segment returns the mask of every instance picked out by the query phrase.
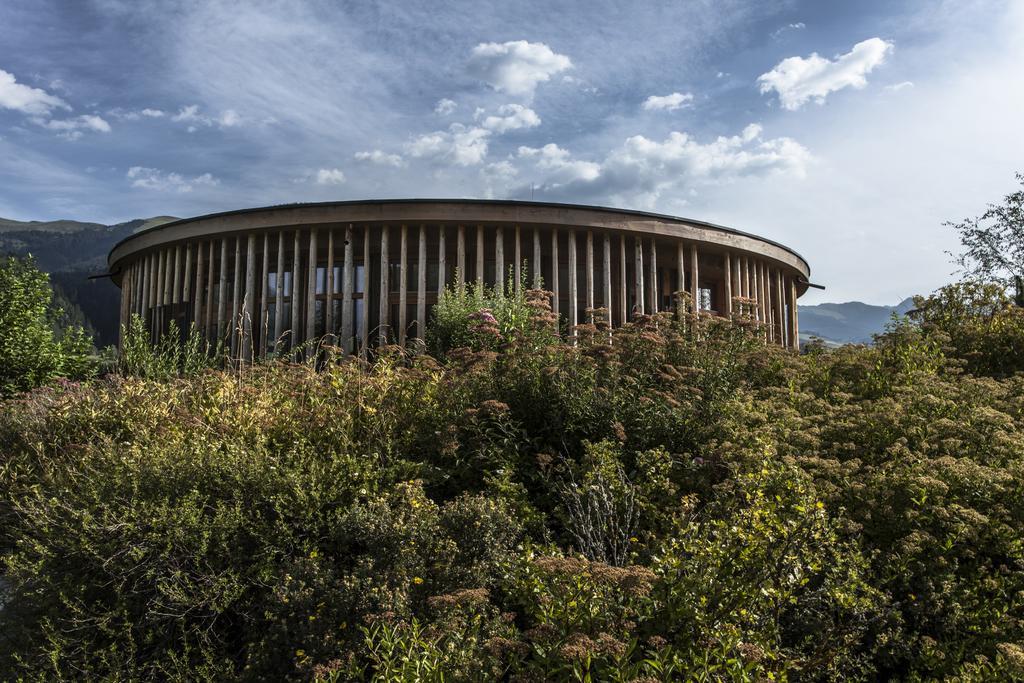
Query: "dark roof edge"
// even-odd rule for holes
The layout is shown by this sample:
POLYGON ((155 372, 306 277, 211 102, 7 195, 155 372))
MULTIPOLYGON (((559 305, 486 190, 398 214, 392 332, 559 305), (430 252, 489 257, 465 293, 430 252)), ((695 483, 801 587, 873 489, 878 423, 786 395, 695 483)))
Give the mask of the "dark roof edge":
POLYGON ((793 249, 776 241, 754 234, 710 222, 665 214, 595 205, 517 200, 441 198, 401 198, 397 199, 366 199, 317 202, 303 202, 238 209, 201 215, 164 223, 130 235, 117 242, 111 249, 110 254, 123 244, 141 235, 178 225, 208 219, 253 213, 269 210, 292 208, 343 206, 361 204, 399 204, 460 203, 470 204, 545 207, 561 209, 582 209, 639 216, 693 224, 762 241, 789 252, 801 260, 810 272, 809 262, 799 253, 793 249))

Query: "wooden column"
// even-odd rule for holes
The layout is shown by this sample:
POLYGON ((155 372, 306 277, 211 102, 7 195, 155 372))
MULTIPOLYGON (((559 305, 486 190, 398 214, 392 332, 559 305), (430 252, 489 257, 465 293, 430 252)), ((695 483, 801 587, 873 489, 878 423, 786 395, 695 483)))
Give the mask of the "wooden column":
POLYGON ((610 330, 613 326, 612 313, 613 306, 612 301, 611 264, 611 255, 610 236, 606 231, 603 236, 603 268, 602 275, 603 293, 602 302, 605 309, 606 320, 610 330))
POLYGON ((239 341, 239 318, 241 314, 242 263, 241 236, 236 236, 234 241, 235 249, 234 258, 230 329, 231 337, 231 350, 234 357, 240 356, 239 341))
MULTIPOLYGON (((685 268, 685 249, 682 241, 677 241, 677 261, 678 283, 677 292, 681 293, 687 291, 686 283, 685 268)), ((680 314, 684 311, 683 305, 683 301, 681 300, 682 294, 678 294, 678 298, 676 304, 680 314)))
POLYGON ((457 229, 457 287, 460 292, 464 291, 464 287, 467 275, 466 270, 466 252, 465 229, 464 225, 459 225, 457 229))
POLYGON ((381 228, 380 280, 378 336, 380 345, 386 345, 388 341, 388 328, 390 324, 390 290, 389 271, 390 267, 389 258, 389 227, 385 224, 381 228))
POLYGON ((724 310, 725 316, 731 318, 732 312, 732 299, 733 295, 732 282, 731 256, 727 252, 723 257, 724 271, 724 310))
POLYGON ((552 310, 556 319, 556 331, 559 327, 560 305, 559 275, 558 231, 557 227, 551 226, 551 244, 552 252, 551 256, 552 270, 552 310))
POLYGON ((151 258, 148 256, 144 256, 142 263, 143 268, 142 273, 142 290, 139 302, 139 308, 138 313, 145 323, 149 307, 150 285, 151 278, 150 274, 151 258))
POLYGON ((592 230, 588 230, 586 234, 586 297, 587 321, 592 324, 594 323, 595 294, 594 281, 594 255, 593 234, 592 230))
POLYGON ((690 250, 691 254, 691 268, 693 307, 694 313, 699 313, 701 309, 700 303, 700 284, 699 261, 698 249, 696 243, 693 243, 690 250))
POLYGON ((439 226, 439 243, 438 260, 439 264, 437 290, 438 300, 442 296, 446 288, 447 279, 446 278, 447 261, 446 250, 446 229, 443 224, 439 226))
POLYGON ((765 300, 767 312, 767 341, 770 343, 774 342, 775 336, 774 295, 772 285, 772 272, 770 267, 766 263, 765 270, 765 300))
POLYGON ((169 300, 169 286, 167 282, 167 275, 169 270, 168 263, 169 250, 163 249, 159 254, 158 277, 158 285, 157 306, 164 306, 169 300))
POLYGON ((645 315, 646 298, 644 292, 643 242, 640 236, 634 237, 635 247, 635 266, 634 319, 636 314, 645 315))
POLYGON ((799 338, 797 292, 797 288, 796 279, 791 277, 789 280, 789 322, 791 342, 791 347, 795 350, 799 351, 799 338))
MULTIPOLYGON (((335 288, 334 267, 335 260, 334 229, 332 227, 327 230, 328 234, 327 249, 327 257, 325 277, 325 328, 324 332, 325 336, 334 337, 335 333, 334 316, 334 293, 335 288)), ((329 343, 337 343, 332 338, 329 343)))
POLYGON ((417 308, 416 337, 422 341, 425 337, 427 288, 427 235, 426 226, 421 224, 419 229, 418 252, 418 266, 417 273, 418 277, 417 290, 417 308))
POLYGON ((778 327, 777 342, 782 346, 787 346, 786 331, 786 324, 784 312, 785 310, 785 300, 783 290, 783 275, 781 270, 776 270, 775 279, 776 311, 776 315, 778 327))
POLYGON ((407 331, 407 313, 408 303, 407 299, 408 287, 407 251, 408 233, 407 227, 404 223, 400 228, 400 253, 399 276, 399 301, 398 324, 398 344, 404 348, 405 344, 407 331))
POLYGON ((295 349, 302 341, 300 283, 302 279, 301 272, 301 229, 295 229, 293 237, 293 261, 290 282, 290 290, 289 294, 291 311, 290 338, 289 349, 295 349))
POLYGON ((514 292, 516 296, 520 296, 521 288, 522 254, 521 253, 521 233, 520 226, 517 224, 514 229, 514 271, 513 275, 514 283, 514 292))
POLYGON ((199 242, 196 246, 196 254, 195 281, 193 293, 193 324, 197 330, 202 330, 202 319, 204 284, 203 278, 205 265, 205 252, 203 243, 199 242))
POLYGON ((541 289, 543 285, 541 248, 540 229, 535 227, 533 231, 533 259, 531 265, 531 270, 533 285, 534 289, 541 289))
POLYGON ((627 292, 627 263, 625 242, 626 238, 624 234, 620 232, 619 237, 619 254, 620 258, 619 279, 619 293, 620 325, 625 325, 629 319, 628 313, 627 292))
POLYGON ((269 244, 269 233, 264 230, 263 237, 261 265, 260 304, 259 319, 257 325, 260 351, 258 357, 265 357, 268 345, 267 341, 269 324, 268 317, 269 305, 268 301, 269 293, 269 261, 270 257, 269 244))
POLYGON ((656 238, 652 236, 650 242, 648 272, 649 270, 649 296, 650 302, 649 309, 651 314, 657 313, 659 309, 659 293, 657 277, 657 251, 656 238))
POLYGON ((181 252, 182 248, 180 244, 174 248, 173 275, 171 295, 171 304, 177 304, 181 301, 180 297, 182 281, 182 274, 181 270, 182 264, 181 252))
MULTIPOLYGON (((315 227, 310 229, 307 276, 306 307, 306 329, 305 340, 310 341, 316 339, 316 329, 317 315, 316 310, 317 290, 318 242, 318 231, 315 227)), ((310 353, 316 352, 310 349, 310 353)))
POLYGON ((184 258, 184 272, 182 278, 182 284, 181 303, 189 303, 192 299, 191 293, 192 285, 192 270, 193 266, 192 253, 193 249, 191 243, 184 246, 185 253, 184 258))
POLYGON ((211 239, 208 246, 208 256, 206 284, 206 301, 204 323, 204 338, 208 342, 213 338, 216 333, 214 327, 215 322, 214 301, 214 297, 216 286, 216 272, 215 268, 216 258, 216 243, 214 239, 211 239))
POLYGON ((255 316, 256 282, 256 237, 254 233, 249 233, 247 241, 246 272, 243 320, 243 336, 241 344, 241 355, 244 360, 251 361, 254 355, 253 342, 253 320, 255 316))
POLYGON ((123 342, 126 335, 128 315, 131 299, 131 290, 132 286, 131 277, 131 266, 122 271, 122 275, 120 284, 119 309, 119 330, 118 338, 120 347, 123 342))
POLYGON ((364 240, 363 267, 364 271, 362 300, 363 304, 361 314, 361 346, 360 353, 365 357, 368 353, 370 311, 371 301, 370 297, 371 287, 371 242, 370 238, 371 232, 370 225, 365 225, 363 233, 364 240))
POLYGON ((343 265, 342 270, 342 300, 341 311, 342 321, 341 326, 342 346, 346 354, 351 354, 353 350, 353 285, 354 281, 353 244, 354 236, 351 222, 345 229, 343 265))
POLYGON ((483 225, 478 225, 476 235, 476 268, 475 279, 479 289, 484 283, 484 277, 485 255, 484 249, 485 241, 484 229, 483 225))
POLYGON ((218 283, 218 297, 216 327, 216 337, 218 345, 223 342, 226 335, 227 315, 228 285, 227 278, 228 256, 228 250, 227 239, 225 238, 220 240, 220 253, 218 283))
POLYGON ((759 298, 759 307, 762 323, 767 326, 769 318, 768 313, 768 289, 765 282, 766 268, 764 262, 759 262, 758 276, 759 298))
POLYGON ((578 324, 578 294, 577 253, 576 233, 575 229, 570 228, 568 234, 568 276, 569 318, 570 334, 574 340, 577 335, 576 327, 578 324))
POLYGON ((283 230, 278 233, 278 240, 275 279, 275 317, 273 330, 274 338, 274 350, 276 354, 282 339, 284 319, 285 258, 285 234, 283 230))
POLYGON ((495 228, 495 280, 494 284, 496 292, 504 294, 505 290, 504 269, 504 242, 503 229, 500 225, 495 228))

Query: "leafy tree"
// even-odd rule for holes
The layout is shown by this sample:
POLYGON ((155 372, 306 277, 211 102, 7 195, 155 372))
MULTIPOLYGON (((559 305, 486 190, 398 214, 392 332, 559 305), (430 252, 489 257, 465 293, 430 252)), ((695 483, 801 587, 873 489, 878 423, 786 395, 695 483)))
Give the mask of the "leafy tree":
POLYGON ((54 332, 63 311, 53 303, 54 298, 48 275, 37 268, 32 258, 7 257, 0 261, 0 396, 28 390, 61 376, 77 379, 90 375, 95 367, 90 357, 92 346, 91 341, 80 326, 68 326, 60 335, 54 332))
POLYGON ((956 230, 966 251, 955 260, 967 274, 984 281, 996 281, 1008 286, 1016 284, 1021 295, 1019 279, 1024 277, 1024 174, 1018 173, 1016 177, 1022 188, 1005 196, 1001 205, 989 204, 987 210, 979 216, 945 224, 956 230))

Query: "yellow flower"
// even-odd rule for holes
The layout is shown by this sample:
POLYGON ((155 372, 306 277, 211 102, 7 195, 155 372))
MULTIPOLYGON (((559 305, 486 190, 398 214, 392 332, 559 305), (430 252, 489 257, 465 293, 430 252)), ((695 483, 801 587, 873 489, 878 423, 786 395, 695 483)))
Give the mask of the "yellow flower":
POLYGON ((419 585, 423 583, 423 579, 420 577, 414 577, 413 579, 413 583, 417 585, 419 585))
POLYGON ((824 507, 824 506, 823 502, 819 501, 816 503, 816 507, 819 509, 823 509, 824 507))
POLYGON ((305 651, 300 649, 295 652, 296 657, 301 658, 305 656, 305 651))

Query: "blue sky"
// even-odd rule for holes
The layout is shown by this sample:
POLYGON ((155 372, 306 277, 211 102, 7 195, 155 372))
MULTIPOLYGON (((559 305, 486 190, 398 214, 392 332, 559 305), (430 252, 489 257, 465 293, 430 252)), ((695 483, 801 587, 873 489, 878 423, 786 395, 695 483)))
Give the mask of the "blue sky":
POLYGON ((807 302, 851 300, 890 303, 948 282, 956 239, 941 222, 975 214, 1014 188, 1014 172, 1024 168, 1024 1, 962 0, 946 2, 717 1, 691 2, 404 2, 97 0, 5 0, 0 5, 0 216, 23 220, 78 219, 108 223, 163 214, 182 216, 285 202, 384 197, 489 197, 581 202, 665 212, 718 222, 776 239, 803 253, 826 292, 808 294, 807 302))

